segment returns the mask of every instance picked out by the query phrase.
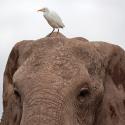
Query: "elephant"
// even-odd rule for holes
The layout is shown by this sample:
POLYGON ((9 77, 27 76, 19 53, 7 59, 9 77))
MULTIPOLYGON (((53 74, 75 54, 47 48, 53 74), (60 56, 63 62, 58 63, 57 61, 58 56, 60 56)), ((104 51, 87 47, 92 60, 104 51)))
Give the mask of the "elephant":
POLYGON ((5 70, 4 74, 3 85, 3 111, 1 123, 3 125, 125 125, 125 51, 121 47, 106 42, 100 41, 90 41, 82 37, 68 38, 59 32, 58 36, 56 32, 49 36, 36 40, 26 40, 16 43, 11 52, 8 59, 5 70))

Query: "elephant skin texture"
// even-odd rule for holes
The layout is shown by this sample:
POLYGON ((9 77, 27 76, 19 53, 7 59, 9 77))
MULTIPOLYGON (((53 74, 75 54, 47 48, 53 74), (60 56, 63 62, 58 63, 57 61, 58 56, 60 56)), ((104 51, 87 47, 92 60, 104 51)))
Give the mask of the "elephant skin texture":
POLYGON ((50 36, 47 36, 44 38, 36 40, 28 40, 22 41, 16 44, 13 48, 8 59, 5 70, 4 74, 3 87, 3 114, 1 120, 1 125, 125 125, 125 51, 117 45, 110 44, 105 42, 92 42, 80 37, 72 38, 68 38, 61 34, 54 33, 50 36))

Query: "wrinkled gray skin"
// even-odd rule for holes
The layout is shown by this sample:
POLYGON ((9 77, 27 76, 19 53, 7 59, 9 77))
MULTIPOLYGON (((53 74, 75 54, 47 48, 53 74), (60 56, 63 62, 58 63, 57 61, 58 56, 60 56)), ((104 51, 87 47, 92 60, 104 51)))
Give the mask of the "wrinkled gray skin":
POLYGON ((2 125, 125 125, 125 52, 120 47, 106 43, 100 42, 89 42, 83 38, 75 38, 69 39, 60 34, 57 36, 53 33, 51 37, 47 37, 34 41, 23 41, 16 44, 12 50, 7 63, 4 75, 3 102, 4 110, 2 120, 2 125))

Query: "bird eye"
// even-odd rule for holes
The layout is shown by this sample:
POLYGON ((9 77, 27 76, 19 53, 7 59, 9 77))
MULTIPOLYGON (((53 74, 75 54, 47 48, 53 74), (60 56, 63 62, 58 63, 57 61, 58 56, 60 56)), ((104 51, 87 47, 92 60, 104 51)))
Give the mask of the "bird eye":
POLYGON ((84 98, 90 94, 89 88, 81 88, 81 89, 78 96, 79 101, 82 102, 84 101, 84 98))

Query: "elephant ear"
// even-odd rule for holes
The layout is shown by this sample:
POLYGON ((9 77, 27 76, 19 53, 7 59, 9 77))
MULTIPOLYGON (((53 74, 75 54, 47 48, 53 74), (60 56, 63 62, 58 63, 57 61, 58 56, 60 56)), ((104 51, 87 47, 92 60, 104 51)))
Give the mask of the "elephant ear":
POLYGON ((29 56, 31 53, 31 45, 33 41, 31 40, 28 41, 27 39, 26 41, 22 41, 17 43, 13 48, 11 51, 11 52, 8 59, 4 73, 3 84, 3 108, 5 109, 7 107, 8 103, 8 101, 10 97, 13 93, 13 76, 16 71, 23 63, 29 56))
POLYGON ((17 69, 18 67, 18 56, 19 58, 18 49, 18 45, 19 44, 15 45, 11 51, 11 52, 8 59, 4 73, 3 84, 3 104, 4 112, 8 104, 8 101, 10 97, 13 93, 13 75, 17 69))
POLYGON ((30 43, 31 45, 32 41, 22 41, 18 43, 12 48, 11 52, 8 59, 4 73, 3 84, 3 110, 2 121, 1 119, 3 125, 4 124, 9 124, 9 123, 14 125, 18 125, 18 123, 21 117, 21 112, 22 108, 21 106, 20 99, 21 98, 17 97, 16 93, 14 93, 14 91, 13 76, 14 74, 26 59, 30 54, 31 52, 31 48, 30 43))
POLYGON ((105 72, 104 87, 104 95, 103 100, 101 105, 100 103, 100 108, 98 109, 97 116, 96 125, 125 125, 125 51, 119 47, 117 46, 105 43, 96 43, 95 46, 102 56, 105 68, 105 72))
POLYGON ((3 84, 3 114, 1 122, 2 125, 5 124, 5 125, 10 123, 9 117, 10 119, 11 117, 9 116, 11 116, 13 111, 12 109, 12 105, 16 102, 14 102, 15 100, 14 99, 13 84, 13 75, 17 69, 18 67, 18 56, 19 58, 18 49, 18 44, 14 46, 9 56, 6 66, 4 73, 3 84))

